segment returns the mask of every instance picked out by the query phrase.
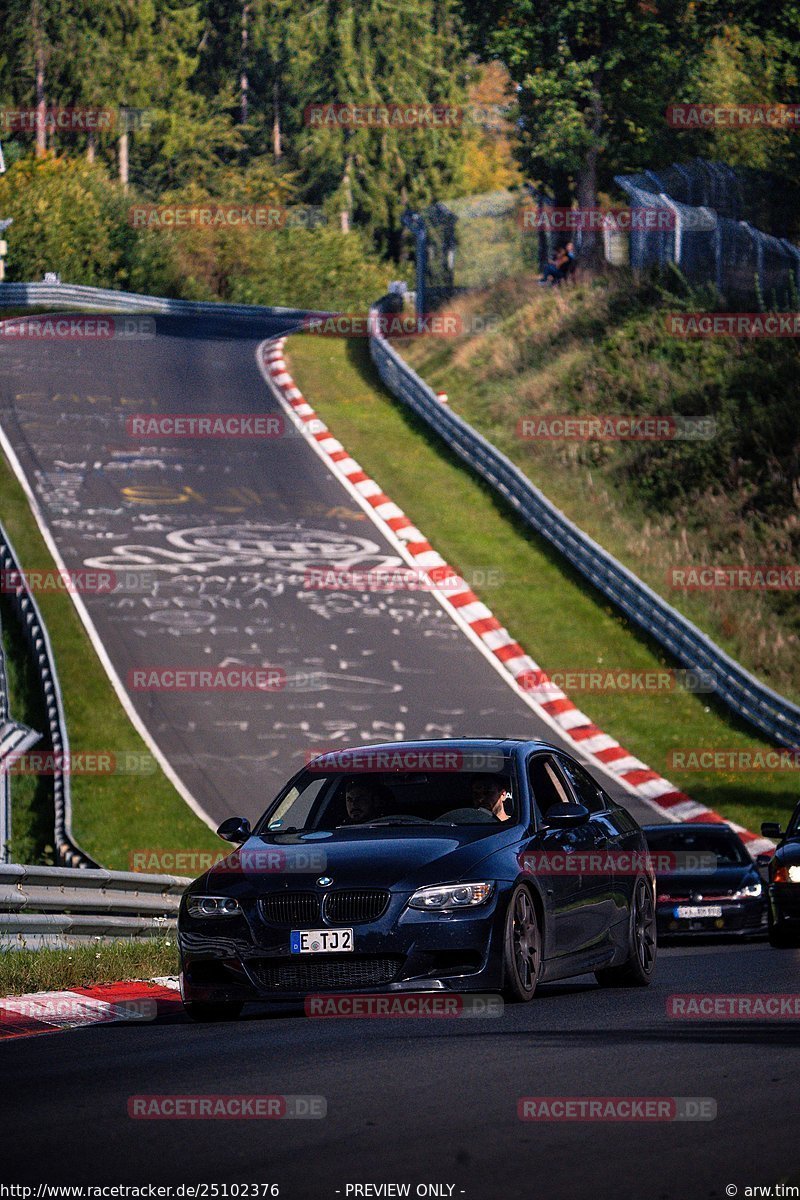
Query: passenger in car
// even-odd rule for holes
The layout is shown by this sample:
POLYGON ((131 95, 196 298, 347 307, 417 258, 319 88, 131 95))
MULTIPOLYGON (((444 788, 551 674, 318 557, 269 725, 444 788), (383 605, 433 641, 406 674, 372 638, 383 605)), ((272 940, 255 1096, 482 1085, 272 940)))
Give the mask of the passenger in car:
POLYGON ((506 803, 511 807, 511 795, 506 782, 501 776, 490 774, 475 775, 471 782, 471 794, 474 807, 485 809, 493 814, 499 821, 506 821, 512 819, 512 812, 506 810, 506 803))

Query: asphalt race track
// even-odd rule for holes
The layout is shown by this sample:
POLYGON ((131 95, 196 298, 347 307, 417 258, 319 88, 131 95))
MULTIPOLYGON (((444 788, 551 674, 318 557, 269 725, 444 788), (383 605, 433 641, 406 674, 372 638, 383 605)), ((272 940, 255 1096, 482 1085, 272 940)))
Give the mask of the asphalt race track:
POLYGON ((733 1183, 743 1198, 745 1186, 800 1182, 800 1150, 795 1129, 800 1095, 797 1022, 670 1020, 665 1004, 672 993, 795 992, 800 952, 772 950, 763 944, 662 949, 655 982, 648 990, 602 991, 588 978, 544 987, 528 1006, 510 1006, 496 1019, 310 1019, 294 1010, 271 1016, 256 1009, 235 1025, 195 1025, 179 1016, 154 1025, 101 1026, 7 1042, 0 1049, 5 1108, 2 1159, 4 1181, 18 1183, 278 1183, 283 1200, 336 1200, 350 1183, 411 1183, 454 1184, 452 1196, 475 1200, 716 1200, 733 1183), (699 1097, 716 1101, 716 1120, 667 1123, 521 1122, 516 1115, 520 1096, 699 1097), (126 1116, 129 1095, 221 1094, 322 1095, 327 1101, 327 1117, 317 1120, 136 1120, 126 1116))
MULTIPOLYGON (((795 992, 800 952, 722 942, 663 949, 653 985, 647 990, 602 990, 591 977, 542 987, 531 1005, 506 1006, 502 1016, 447 1019, 312 1019, 296 1008, 250 1008, 239 1023, 198 1025, 178 1013, 149 1023, 106 1025, 6 1041, 0 1047, 4 1108, 0 1157, 3 1184, 71 1184, 277 1184, 283 1200, 403 1195, 385 1186, 410 1184, 408 1195, 473 1200, 721 1200, 754 1185, 799 1184, 797 1020, 685 1020, 668 1016, 669 996, 795 992), (130 1096, 254 1095, 323 1097, 326 1116, 312 1120, 139 1120, 127 1115, 130 1096), (516 1108, 521 1097, 675 1098, 714 1119, 643 1121, 521 1121, 516 1108)), ((272 440, 145 439, 128 436, 126 418, 136 414, 221 412, 280 415, 255 365, 255 347, 280 329, 158 319, 153 339, 4 344, 0 350, 0 417, 70 571, 111 568, 127 584, 115 593, 82 596, 120 679, 136 668, 279 667, 286 685, 271 692, 128 691, 138 715, 191 794, 217 820, 236 811, 253 817, 305 754, 338 745, 396 738, 463 734, 553 736, 429 596, 322 592, 304 586, 309 567, 398 565, 394 551, 294 429, 272 440)), ((654 819, 650 809, 617 793, 641 820, 654 819)))
MULTIPOLYGON (((66 566, 80 581, 81 597, 140 718, 189 792, 216 822, 235 812, 254 818, 308 754, 345 745, 405 738, 461 735, 555 737, 456 626, 435 599, 421 591, 385 594, 325 591, 305 586, 310 567, 357 568, 402 565, 398 555, 293 427, 286 425, 255 364, 255 348, 264 338, 282 332, 284 325, 158 317, 150 337, 4 342, 0 350, 0 419, 45 515, 66 566), (273 414, 283 426, 282 436, 253 438, 147 438, 134 434, 131 417, 175 413, 273 414), (132 670, 222 667, 276 668, 282 684, 269 692, 140 690, 132 670), (115 591, 92 591, 88 570, 113 572, 115 591)), ((608 786, 642 822, 658 816, 612 783, 608 786)))

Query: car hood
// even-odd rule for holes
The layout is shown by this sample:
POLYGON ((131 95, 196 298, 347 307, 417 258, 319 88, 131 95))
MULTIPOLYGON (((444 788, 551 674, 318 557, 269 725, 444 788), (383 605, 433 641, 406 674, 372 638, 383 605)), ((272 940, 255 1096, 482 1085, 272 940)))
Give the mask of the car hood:
POLYGON ((674 896, 683 896, 700 895, 705 897, 718 896, 751 884, 762 881, 757 869, 754 864, 720 867, 713 872, 677 872, 673 874, 657 874, 657 895, 666 894, 674 896))
POLYGON ((402 829, 338 830, 330 833, 268 834, 251 837, 242 847, 217 864, 192 885, 192 890, 223 887, 226 892, 304 889, 314 885, 321 876, 331 877, 334 887, 349 886, 382 887, 403 892, 431 883, 454 882, 473 871, 482 860, 521 840, 520 829, 497 830, 492 827, 446 826, 402 829))

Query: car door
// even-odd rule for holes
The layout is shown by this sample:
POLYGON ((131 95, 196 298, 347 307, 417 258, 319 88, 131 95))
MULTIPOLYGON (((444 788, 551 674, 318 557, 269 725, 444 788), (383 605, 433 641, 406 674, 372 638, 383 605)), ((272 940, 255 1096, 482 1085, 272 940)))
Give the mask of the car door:
POLYGON ((549 902, 554 920, 549 953, 556 957, 581 951, 596 943, 603 931, 597 908, 597 894, 610 884, 604 878, 599 881, 582 868, 598 850, 598 832, 591 822, 569 829, 547 825, 546 814, 555 805, 580 803, 556 756, 549 752, 534 752, 527 761, 528 784, 535 810, 537 829, 529 848, 529 861, 539 878, 549 902))
MULTIPOLYGON (((568 755, 562 753, 556 757, 579 803, 583 804, 590 812, 589 828, 591 832, 592 850, 590 861, 590 878, 587 882, 587 893, 591 893, 591 904, 594 917, 592 924, 599 936, 618 918, 618 907, 615 901, 615 894, 621 881, 616 878, 615 862, 625 869, 624 857, 620 853, 622 846, 621 835, 612 818, 605 793, 582 766, 568 755)), ((629 880, 625 890, 629 890, 629 880)))

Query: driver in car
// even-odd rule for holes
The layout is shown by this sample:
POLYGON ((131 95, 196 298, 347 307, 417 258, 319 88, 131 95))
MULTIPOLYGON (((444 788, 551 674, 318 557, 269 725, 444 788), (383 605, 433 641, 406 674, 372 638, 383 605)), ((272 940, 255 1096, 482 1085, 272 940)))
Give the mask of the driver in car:
POLYGON ((506 809, 506 804, 511 805, 511 794, 504 779, 500 776, 491 774, 481 774, 474 777, 471 782, 471 794, 473 806, 479 808, 487 810, 500 821, 506 821, 511 819, 512 813, 506 809))
POLYGON ((355 780, 347 782, 345 794, 345 805, 347 817, 347 824, 359 824, 369 822, 383 815, 386 797, 380 785, 373 784, 365 780, 355 780))

